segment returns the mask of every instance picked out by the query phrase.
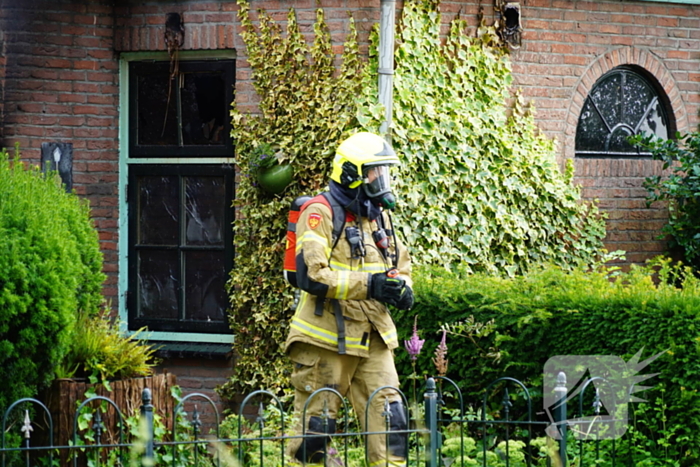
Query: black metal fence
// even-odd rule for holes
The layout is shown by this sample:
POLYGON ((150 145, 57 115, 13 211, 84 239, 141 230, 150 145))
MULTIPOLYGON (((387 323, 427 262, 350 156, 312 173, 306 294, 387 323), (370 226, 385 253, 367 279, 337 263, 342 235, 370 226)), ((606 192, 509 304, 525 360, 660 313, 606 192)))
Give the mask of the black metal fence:
MULTIPOLYGON (((409 401, 399 389, 393 388, 403 400, 409 427, 401 431, 390 431, 391 412, 385 409, 386 431, 366 432, 357 428, 350 409, 338 392, 327 387, 314 392, 312 398, 329 391, 343 400, 337 431, 323 433, 331 441, 324 447, 322 466, 370 466, 365 445, 368 436, 404 435, 409 448, 406 462, 385 461, 371 465, 399 466, 456 467, 471 465, 493 467, 615 465, 617 452, 614 439, 605 441, 604 430, 591 430, 592 423, 609 424, 621 421, 600 416, 601 403, 597 393, 586 396, 586 389, 595 378, 583 383, 577 404, 566 404, 566 377, 559 373, 552 421, 535 412, 530 391, 518 380, 506 377, 491 382, 478 404, 466 405, 460 390, 454 382, 444 377, 428 378, 421 389, 422 401, 409 401), (578 405, 575 419, 567 420, 567 405, 578 405), (585 417, 584 397, 592 413, 593 417, 585 417), (576 424, 585 419, 586 437, 576 424)), ((204 394, 194 393, 182 398, 171 415, 172 430, 164 430, 164 424, 154 412, 150 391, 147 387, 143 392, 139 416, 129 420, 109 398, 98 396, 88 398, 77 407, 70 442, 64 446, 55 446, 52 415, 40 400, 29 398, 16 401, 4 411, 2 423, 1 466, 169 466, 284 466, 293 462, 285 453, 286 446, 294 439, 304 439, 311 436, 305 433, 287 433, 291 424, 280 399, 269 391, 257 391, 247 396, 240 405, 239 416, 222 421, 213 401, 204 394), (185 412, 185 405, 192 407, 193 400, 210 405, 215 415, 215 428, 209 433, 203 433, 199 409, 185 412), (113 411, 114 426, 106 427, 102 419, 107 411, 113 411)))

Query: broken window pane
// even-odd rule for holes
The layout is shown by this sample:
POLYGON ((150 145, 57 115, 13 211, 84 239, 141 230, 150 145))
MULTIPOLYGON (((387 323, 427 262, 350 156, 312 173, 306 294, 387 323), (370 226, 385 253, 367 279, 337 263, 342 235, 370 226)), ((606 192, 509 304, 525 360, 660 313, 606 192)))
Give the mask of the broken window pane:
POLYGON ((228 111, 233 99, 233 61, 197 62, 181 61, 174 70, 168 62, 134 62, 131 67, 132 76, 130 82, 136 92, 129 103, 133 107, 129 133, 133 139, 131 157, 149 155, 143 151, 150 147, 161 147, 158 156, 167 157, 182 155, 183 151, 194 156, 204 156, 195 149, 203 146, 218 147, 222 152, 231 144, 228 111), (188 153, 187 147, 193 148, 188 153))
POLYGON ((183 141, 184 145, 221 145, 224 141, 224 128, 227 105, 224 92, 224 74, 220 71, 210 73, 187 73, 183 75, 184 83, 181 93, 182 99, 182 121, 183 141))
POLYGON ((626 100, 627 104, 625 109, 627 122, 638 124, 645 115, 648 107, 655 97, 655 93, 651 87, 640 77, 636 75, 628 75, 626 81, 626 100))
POLYGON ((177 80, 170 80, 169 71, 161 66, 162 71, 139 75, 137 80, 138 90, 137 112, 138 118, 138 145, 178 145, 177 99, 175 95, 177 91, 177 80))
POLYGON ((607 129, 600 115, 590 99, 587 99, 579 120, 576 136, 576 146, 577 150, 594 150, 600 147, 600 139, 598 135, 607 134, 607 129))
POLYGON ((129 268, 129 327, 134 330, 146 325, 152 331, 181 332, 230 332, 226 319, 228 300, 226 283, 233 259, 232 207, 234 170, 230 165, 182 164, 133 164, 129 166, 130 233, 138 241, 130 241, 129 259, 137 264, 129 268))
POLYGON ((228 305, 228 300, 225 287, 227 276, 222 254, 218 251, 190 251, 185 254, 185 272, 186 290, 185 319, 209 322, 225 322, 225 311, 228 305))
POLYGON ((138 179, 138 194, 139 200, 138 211, 138 243, 144 245, 178 245, 179 210, 178 187, 178 176, 143 176, 138 179))
POLYGON ((664 117, 665 115, 661 103, 655 98, 653 102, 649 106, 646 113, 642 119, 638 131, 639 133, 648 134, 653 134, 661 138, 666 138, 669 133, 667 122, 664 117))
POLYGON ((611 134, 606 150, 614 152, 623 152, 636 153, 636 149, 628 142, 628 138, 633 135, 633 131, 627 126, 619 125, 611 134))
POLYGON ((141 250, 138 255, 138 316, 154 319, 178 319, 178 291, 179 285, 178 274, 178 252, 174 250, 170 251, 154 250, 141 250))
POLYGON ((223 177, 187 177, 185 181, 186 187, 186 245, 223 245, 223 231, 226 206, 225 193, 225 183, 223 177))

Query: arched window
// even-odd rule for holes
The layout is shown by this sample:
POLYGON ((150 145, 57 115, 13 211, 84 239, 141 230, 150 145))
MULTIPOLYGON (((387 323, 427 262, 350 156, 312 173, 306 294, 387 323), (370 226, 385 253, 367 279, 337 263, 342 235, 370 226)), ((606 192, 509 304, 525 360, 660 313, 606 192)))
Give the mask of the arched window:
POLYGON ((640 151, 628 143, 627 138, 635 134, 650 133, 665 139, 676 133, 667 113, 668 100, 662 90, 643 74, 643 70, 623 66, 614 69, 604 75, 596 82, 586 100, 579 118, 576 135, 576 157, 631 157, 648 156, 651 154, 640 151))

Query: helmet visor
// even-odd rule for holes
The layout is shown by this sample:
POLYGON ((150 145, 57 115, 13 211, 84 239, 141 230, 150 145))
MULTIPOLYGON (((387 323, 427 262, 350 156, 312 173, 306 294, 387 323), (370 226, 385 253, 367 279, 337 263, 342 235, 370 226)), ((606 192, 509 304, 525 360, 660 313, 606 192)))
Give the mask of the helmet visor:
POLYGON ((381 195, 390 191, 390 184, 389 165, 376 165, 368 167, 363 170, 363 184, 366 194, 371 198, 381 195))

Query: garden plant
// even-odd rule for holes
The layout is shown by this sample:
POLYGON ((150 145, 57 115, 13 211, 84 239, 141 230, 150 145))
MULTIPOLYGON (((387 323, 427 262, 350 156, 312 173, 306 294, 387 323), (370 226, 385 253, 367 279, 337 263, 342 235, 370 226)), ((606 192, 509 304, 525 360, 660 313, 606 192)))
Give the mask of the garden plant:
POLYGON ((660 201, 668 201, 669 219, 662 229, 663 236, 670 236, 669 247, 673 249, 680 249, 686 261, 697 269, 700 264, 700 133, 695 132, 680 136, 676 139, 663 140, 653 137, 636 136, 632 141, 651 153, 654 159, 662 161, 665 174, 648 177, 643 186, 648 190, 647 205, 660 201))
POLYGON ((0 379, 13 384, 3 384, 0 390, 0 410, 4 410, 16 399, 33 396, 53 380, 57 368, 70 348, 72 332, 78 316, 98 316, 103 304, 101 288, 104 277, 97 233, 92 224, 87 203, 72 193, 66 193, 57 176, 45 175, 38 167, 28 168, 19 158, 18 149, 13 158, 4 149, 0 154, 0 379))

